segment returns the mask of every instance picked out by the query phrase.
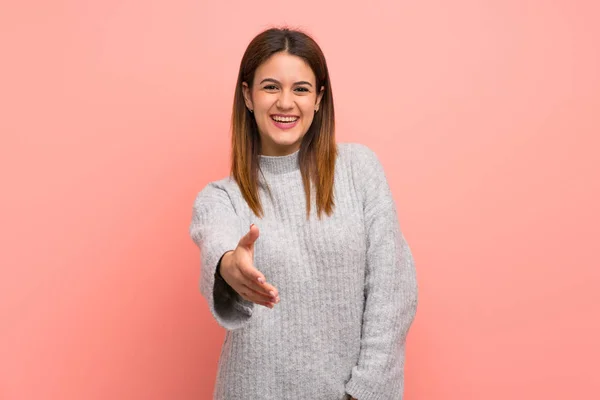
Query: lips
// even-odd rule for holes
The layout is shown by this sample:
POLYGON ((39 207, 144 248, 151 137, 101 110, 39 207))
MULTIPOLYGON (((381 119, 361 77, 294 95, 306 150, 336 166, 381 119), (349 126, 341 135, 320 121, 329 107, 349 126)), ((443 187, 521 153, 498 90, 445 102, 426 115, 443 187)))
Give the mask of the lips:
POLYGON ((283 115, 271 115, 271 120, 275 126, 279 128, 280 129, 290 129, 296 126, 299 120, 299 116, 283 115))

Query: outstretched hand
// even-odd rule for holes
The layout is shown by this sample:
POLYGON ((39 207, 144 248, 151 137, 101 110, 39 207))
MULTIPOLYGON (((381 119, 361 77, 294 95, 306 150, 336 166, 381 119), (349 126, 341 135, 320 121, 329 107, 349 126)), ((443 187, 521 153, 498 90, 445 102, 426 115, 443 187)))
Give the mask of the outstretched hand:
POLYGON ((272 285, 266 282, 266 278, 259 270, 254 267, 254 244, 259 236, 259 228, 253 224, 245 235, 240 240, 235 250, 227 252, 223 257, 221 262, 220 273, 223 278, 243 299, 271 308, 279 302, 278 290, 272 285))

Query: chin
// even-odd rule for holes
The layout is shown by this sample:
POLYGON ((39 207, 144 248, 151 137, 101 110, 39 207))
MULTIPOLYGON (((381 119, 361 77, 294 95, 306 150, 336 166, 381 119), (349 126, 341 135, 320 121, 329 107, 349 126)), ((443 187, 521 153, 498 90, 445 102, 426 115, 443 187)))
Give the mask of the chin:
POLYGON ((287 146, 292 145, 302 140, 303 135, 295 134, 287 132, 277 132, 269 136, 274 144, 287 146))

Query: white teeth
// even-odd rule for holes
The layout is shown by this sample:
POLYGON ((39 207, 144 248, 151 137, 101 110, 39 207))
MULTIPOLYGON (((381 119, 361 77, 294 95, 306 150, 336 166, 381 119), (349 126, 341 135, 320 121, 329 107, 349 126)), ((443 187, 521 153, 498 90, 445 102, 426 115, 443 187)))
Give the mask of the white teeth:
POLYGON ((293 122, 297 120, 299 118, 297 117, 286 117, 276 116, 272 116, 272 119, 278 122, 293 122))

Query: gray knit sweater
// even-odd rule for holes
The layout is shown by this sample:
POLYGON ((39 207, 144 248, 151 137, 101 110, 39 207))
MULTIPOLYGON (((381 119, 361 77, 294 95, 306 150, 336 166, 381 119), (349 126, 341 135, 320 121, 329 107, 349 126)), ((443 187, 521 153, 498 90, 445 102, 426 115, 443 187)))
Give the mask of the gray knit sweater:
POLYGON ((236 183, 230 177, 211 182, 199 192, 194 204, 190 233, 201 254, 201 276, 200 289, 215 319, 226 331, 219 362, 214 396, 215 400, 343 400, 350 394, 359 400, 400 400, 403 396, 405 340, 417 308, 417 285, 413 257, 400 228, 395 205, 383 168, 374 152, 366 146, 358 143, 338 143, 339 154, 335 168, 334 193, 335 209, 331 217, 317 220, 314 189, 310 221, 306 220, 305 197, 298 161, 298 151, 285 157, 261 156, 260 167, 264 174, 261 178, 260 195, 265 214, 262 219, 255 216, 246 204, 236 183), (235 248, 252 223, 258 226, 261 234, 255 243, 254 264, 279 291, 280 302, 271 309, 244 300, 215 272, 219 260, 224 253, 235 248), (270 187, 274 199, 268 196, 264 183, 270 187))

